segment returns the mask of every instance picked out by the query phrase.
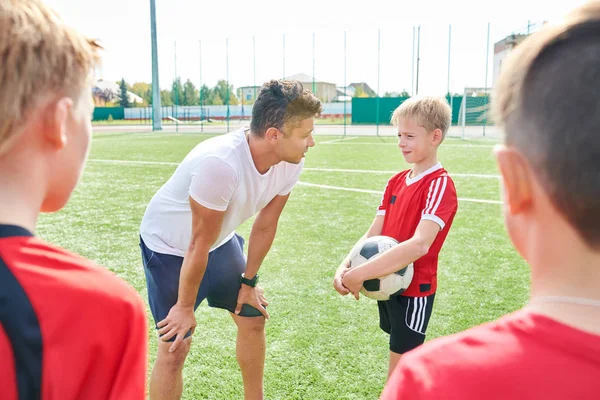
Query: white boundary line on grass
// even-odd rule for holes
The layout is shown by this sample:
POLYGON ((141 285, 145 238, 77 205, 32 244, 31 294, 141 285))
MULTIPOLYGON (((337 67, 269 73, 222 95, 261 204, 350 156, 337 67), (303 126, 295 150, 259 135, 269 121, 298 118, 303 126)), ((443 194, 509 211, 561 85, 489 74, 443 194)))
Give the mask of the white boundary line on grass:
MULTIPOLYGON (((299 181, 298 184, 301 185, 325 189, 345 191, 374 194, 382 195, 382 192, 373 190, 360 189, 340 187, 327 185, 316 184, 304 182, 299 181)), ((458 198, 459 201, 472 202, 478 203, 493 204, 503 204, 501 201, 491 200, 476 199, 462 198, 458 198)))
MULTIPOLYGON (((386 170, 371 170, 349 169, 321 168, 304 167, 303 171, 320 172, 330 172, 353 173, 389 174, 392 175, 397 173, 400 171, 386 170)), ((129 164, 137 164, 142 165, 146 164, 151 165, 171 165, 176 166, 180 163, 170 162, 149 161, 137 160, 117 160, 95 159, 89 159, 90 162, 116 163, 129 164)), ((468 177, 490 179, 499 179, 501 175, 482 174, 451 173, 450 177, 468 177)))
MULTIPOLYGON (((359 145, 374 146, 372 145, 379 146, 397 146, 397 143, 393 142, 359 142, 349 143, 338 141, 327 141, 325 142, 317 142, 317 145, 321 144, 336 145, 359 145)), ((475 144, 455 144, 449 143, 447 144, 442 144, 441 147, 466 147, 473 148, 492 149, 495 145, 475 144)))
MULTIPOLYGON (((360 173, 383 174, 395 174, 401 171, 383 170, 370 170, 348 169, 320 168, 316 168, 304 167, 302 171, 327 172, 332 172, 355 173, 360 173)), ((501 175, 483 174, 474 174, 454 173, 450 173, 450 177, 466 177, 495 179, 499 179, 501 175)))
MULTIPOLYGON (((150 165, 163 165, 176 166, 180 163, 168 162, 133 160, 118 160, 96 159, 89 159, 90 162, 96 162, 114 164, 150 165)), ((340 187, 336 186, 324 185, 298 181, 299 186, 300 185, 325 189, 373 194, 381 195, 382 191, 363 189, 340 187)), ((458 198, 459 201, 471 202, 489 204, 502 204, 502 201, 464 198, 458 198)), ((333 169, 323 169, 311 168, 313 169, 304 168, 305 170, 322 171, 329 171, 333 169)), ((336 170, 334 171, 352 172, 361 171, 363 170, 336 170)), ((475 177, 479 175, 462 174, 465 176, 471 176, 475 177)), ((481 175, 484 177, 496 177, 491 175, 481 175)), ((379 172, 377 171, 362 171, 365 172, 379 172)))
POLYGON ((351 140, 357 139, 360 137, 347 137, 349 138, 345 138, 329 140, 321 142, 316 143, 318 144, 327 144, 337 142, 339 142, 351 140))

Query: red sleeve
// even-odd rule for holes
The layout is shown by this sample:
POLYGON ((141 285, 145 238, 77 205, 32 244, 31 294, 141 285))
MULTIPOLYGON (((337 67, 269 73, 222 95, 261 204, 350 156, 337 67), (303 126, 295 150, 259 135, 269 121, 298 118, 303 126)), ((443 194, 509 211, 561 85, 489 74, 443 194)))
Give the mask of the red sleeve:
POLYGON ((127 333, 123 335, 122 354, 119 365, 116 366, 116 371, 109 398, 109 400, 127 399, 146 399, 146 380, 148 345, 148 339, 147 322, 145 306, 140 297, 136 293, 131 296, 131 301, 125 303, 126 310, 122 313, 127 317, 124 323, 127 333))
POLYGON ((390 201, 391 192, 392 192, 393 181, 393 177, 388 180, 388 181, 384 190, 380 204, 377 209, 377 215, 385 215, 387 207, 390 201))
POLYGON ((457 196, 453 181, 448 175, 444 175, 433 180, 430 184, 424 207, 422 211, 422 219, 429 220, 436 222, 442 230, 457 211, 457 196))

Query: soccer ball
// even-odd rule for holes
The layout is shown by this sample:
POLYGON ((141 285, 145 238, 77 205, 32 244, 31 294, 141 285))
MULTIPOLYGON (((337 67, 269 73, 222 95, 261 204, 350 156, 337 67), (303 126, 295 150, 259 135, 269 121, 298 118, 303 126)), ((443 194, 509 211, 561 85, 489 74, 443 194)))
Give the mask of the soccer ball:
MULTIPOLYGON (((412 263, 394 273, 378 278, 364 281, 361 293, 367 297, 382 301, 389 300, 390 296, 398 295, 402 293, 407 289, 411 282, 414 274, 414 268, 412 263)), ((374 236, 368 238, 354 247, 350 257, 350 267, 356 267, 379 255, 395 246, 399 242, 393 238, 386 236, 374 236)))

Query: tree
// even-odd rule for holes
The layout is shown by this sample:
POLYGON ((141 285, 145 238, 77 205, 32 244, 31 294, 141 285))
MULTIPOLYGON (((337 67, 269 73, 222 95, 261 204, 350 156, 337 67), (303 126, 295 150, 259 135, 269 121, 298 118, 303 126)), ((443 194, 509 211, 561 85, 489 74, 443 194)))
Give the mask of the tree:
POLYGON ((212 91, 208 86, 204 85, 202 85, 201 90, 201 105, 209 105, 213 104, 213 101, 214 95, 212 91))
POLYGON ((400 97, 410 97, 410 94, 405 90, 407 89, 402 89, 404 90, 400 93, 400 97))
POLYGON ((188 79, 185 83, 183 87, 183 95, 179 98, 181 98, 181 104, 187 106, 199 105, 199 91, 195 87, 193 83, 188 79))
POLYGON ((151 84, 143 82, 136 82, 131 86, 130 91, 135 94, 141 97, 147 105, 152 104, 152 89, 151 84))
POLYGON ((212 103, 210 104, 215 105, 223 105, 224 103, 221 97, 220 98, 220 94, 215 92, 213 96, 212 103))
POLYGON ((182 105, 183 87, 182 82, 181 84, 181 80, 178 76, 178 78, 174 80, 172 84, 171 99, 171 104, 173 104, 182 105))
POLYGON ((161 101, 161 105, 164 106, 171 106, 174 104, 172 100, 172 92, 168 90, 162 90, 160 93, 161 101))
POLYGON ((120 90, 118 98, 118 102, 120 106, 126 108, 130 107, 130 104, 128 94, 128 90, 127 85, 124 79, 122 79, 119 84, 120 90))
POLYGON ((228 104, 235 105, 239 104, 239 100, 235 94, 235 91, 233 85, 227 85, 227 81, 223 80, 219 80, 214 88, 215 96, 216 97, 217 93, 222 100, 224 105, 229 98, 228 104))
POLYGON ((98 93, 98 97, 104 104, 104 106, 107 106, 107 104, 113 101, 116 97, 116 95, 112 89, 108 88, 104 89, 97 92, 98 93))

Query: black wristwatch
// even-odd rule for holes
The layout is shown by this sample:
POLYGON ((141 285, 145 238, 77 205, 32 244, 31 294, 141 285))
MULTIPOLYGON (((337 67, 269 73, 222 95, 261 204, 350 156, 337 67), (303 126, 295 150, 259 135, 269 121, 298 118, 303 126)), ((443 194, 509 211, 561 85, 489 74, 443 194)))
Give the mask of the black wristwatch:
POLYGON ((251 279, 246 278, 244 275, 244 273, 242 273, 240 278, 240 282, 251 287, 255 287, 257 284, 259 279, 259 275, 257 274, 251 279))

